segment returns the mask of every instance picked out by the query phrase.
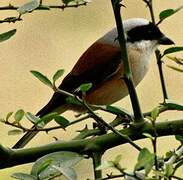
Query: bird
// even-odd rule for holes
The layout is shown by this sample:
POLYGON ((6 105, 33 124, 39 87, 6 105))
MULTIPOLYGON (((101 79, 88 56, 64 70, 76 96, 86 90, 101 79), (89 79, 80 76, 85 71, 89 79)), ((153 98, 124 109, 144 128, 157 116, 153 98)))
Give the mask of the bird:
MULTIPOLYGON (((92 87, 86 93, 85 98, 85 102, 92 105, 110 105, 120 100, 129 94, 128 89, 124 81, 124 76, 123 59, 121 59, 121 51, 118 38, 117 28, 115 27, 108 32, 96 41, 83 53, 70 72, 66 76, 58 88, 76 95, 81 94, 79 87, 83 84, 88 83, 92 83, 92 87)), ((131 18, 123 21, 123 25, 127 49, 129 59, 135 88, 139 83, 143 79, 149 68, 152 54, 153 54, 159 45, 170 45, 175 43, 160 31, 159 27, 146 19, 142 18, 131 18)), ((66 101, 67 96, 59 93, 55 92, 50 100, 36 115, 40 118, 52 112, 56 112, 60 114, 68 110, 82 111, 82 107, 77 105, 72 104, 66 101)), ((38 132, 33 132, 29 131, 12 147, 15 149, 24 147, 38 132)))

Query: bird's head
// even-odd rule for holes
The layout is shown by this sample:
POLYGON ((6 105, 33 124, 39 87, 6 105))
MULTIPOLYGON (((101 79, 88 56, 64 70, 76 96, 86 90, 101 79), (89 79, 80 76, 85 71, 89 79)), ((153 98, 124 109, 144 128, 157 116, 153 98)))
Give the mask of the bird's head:
POLYGON ((145 19, 141 18, 133 18, 131 19, 125 20, 123 23, 125 33, 127 44, 128 46, 142 50, 155 50, 158 46, 159 45, 169 45, 174 44, 174 42, 163 34, 157 26, 145 19))

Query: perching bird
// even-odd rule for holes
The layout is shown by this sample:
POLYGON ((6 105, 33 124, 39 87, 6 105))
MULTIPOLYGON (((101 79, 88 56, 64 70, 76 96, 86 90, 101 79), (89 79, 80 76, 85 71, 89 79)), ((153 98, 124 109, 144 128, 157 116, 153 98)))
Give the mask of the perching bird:
MULTIPOLYGON (((109 105, 123 98, 128 94, 128 90, 123 79, 123 60, 121 60, 121 53, 118 40, 117 28, 114 28, 107 33, 88 48, 79 59, 71 71, 64 79, 59 87, 61 89, 77 95, 79 88, 81 84, 88 83, 92 83, 92 87, 86 94, 85 100, 88 104, 101 105, 109 105)), ((147 20, 142 18, 134 18, 123 21, 123 23, 129 60, 130 60, 131 68, 135 86, 142 80, 149 68, 150 60, 151 56, 157 47, 161 44, 165 45, 169 45, 173 44, 173 41, 166 37, 159 29, 159 28, 147 20)), ((77 105, 69 104, 66 100, 66 96, 63 95, 56 92, 46 106, 41 109, 36 115, 42 117, 47 114, 53 112, 63 113, 67 110, 71 109, 76 111, 82 109, 75 106, 77 105)), ((12 148, 17 148, 24 147, 38 132, 27 132, 12 148)))

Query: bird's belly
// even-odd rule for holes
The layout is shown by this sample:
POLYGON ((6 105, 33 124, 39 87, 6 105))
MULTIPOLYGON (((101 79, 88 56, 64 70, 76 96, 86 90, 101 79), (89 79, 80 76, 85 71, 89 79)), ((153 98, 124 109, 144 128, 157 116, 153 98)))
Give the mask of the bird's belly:
POLYGON ((116 80, 111 80, 107 81, 102 85, 96 89, 88 93, 86 97, 86 101, 88 104, 103 105, 111 104, 121 99, 127 95, 128 95, 128 90, 126 85, 124 81, 125 80, 119 79, 114 79, 116 80))
MULTIPOLYGON (((108 105, 120 100, 126 96, 128 95, 128 89, 123 79, 124 73, 123 66, 121 63, 116 74, 104 82, 99 86, 88 92, 86 96, 86 102, 90 104, 101 105, 108 105)), ((132 74, 134 82, 134 85, 137 86, 139 82, 143 79, 149 67, 149 65, 150 57, 146 58, 142 58, 137 51, 131 51, 127 53, 129 54, 129 56, 132 74)))

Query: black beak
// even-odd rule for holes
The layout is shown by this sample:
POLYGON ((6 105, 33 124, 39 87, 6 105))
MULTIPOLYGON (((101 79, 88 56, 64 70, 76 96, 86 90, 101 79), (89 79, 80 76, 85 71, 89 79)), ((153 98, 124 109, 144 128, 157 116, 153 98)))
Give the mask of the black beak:
POLYGON ((170 39, 164 35, 162 36, 158 39, 158 43, 162 45, 170 45, 175 43, 170 39))

